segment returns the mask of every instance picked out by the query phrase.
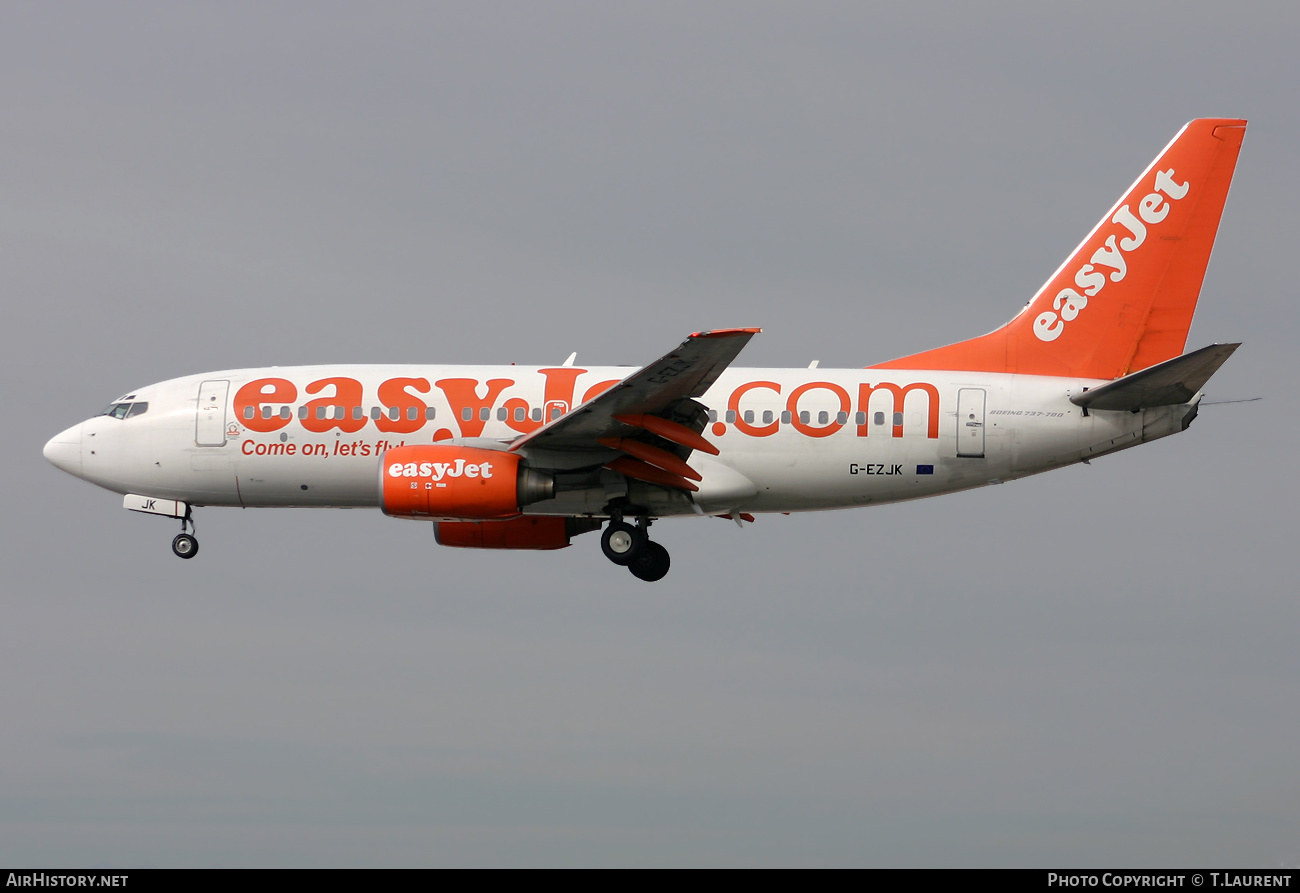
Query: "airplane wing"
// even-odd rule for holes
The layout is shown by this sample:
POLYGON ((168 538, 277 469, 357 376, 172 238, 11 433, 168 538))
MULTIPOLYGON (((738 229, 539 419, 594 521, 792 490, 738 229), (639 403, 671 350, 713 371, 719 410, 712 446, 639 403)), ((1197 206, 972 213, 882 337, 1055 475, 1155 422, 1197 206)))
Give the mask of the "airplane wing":
POLYGON ((551 450, 591 450, 603 447, 638 457, 616 460, 634 471, 643 463, 645 450, 629 441, 654 435, 679 446, 717 452, 693 429, 671 418, 682 403, 705 392, 761 328, 733 328, 693 333, 677 348, 559 418, 511 443, 511 452, 530 447, 551 450), (628 439, 630 450, 610 444, 628 439))

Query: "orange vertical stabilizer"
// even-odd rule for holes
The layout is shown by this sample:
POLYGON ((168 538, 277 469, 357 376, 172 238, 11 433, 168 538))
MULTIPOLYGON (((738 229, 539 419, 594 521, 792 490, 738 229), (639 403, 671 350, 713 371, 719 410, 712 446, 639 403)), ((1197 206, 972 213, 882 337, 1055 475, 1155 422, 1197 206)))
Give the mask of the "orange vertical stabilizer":
POLYGON ((1189 122, 1101 220, 1019 314, 1002 328, 981 337, 867 367, 885 369, 922 369, 998 372, 1107 379, 1114 379, 1181 355, 1185 344, 1247 123, 1239 119, 1199 119, 1189 122))

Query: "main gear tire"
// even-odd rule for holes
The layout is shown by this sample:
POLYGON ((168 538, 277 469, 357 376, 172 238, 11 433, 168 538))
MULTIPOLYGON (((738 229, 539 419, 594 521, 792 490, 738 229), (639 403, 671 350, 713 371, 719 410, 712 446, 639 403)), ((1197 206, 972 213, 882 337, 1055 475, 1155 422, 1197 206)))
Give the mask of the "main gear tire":
POLYGON ((613 563, 620 566, 627 566, 645 547, 649 541, 643 529, 620 521, 610 521, 602 535, 601 545, 604 555, 613 563))
POLYGON ((668 551, 661 545, 652 541, 647 541, 644 547, 632 560, 628 565, 630 572, 641 580, 652 582, 662 579, 670 570, 671 560, 668 551))

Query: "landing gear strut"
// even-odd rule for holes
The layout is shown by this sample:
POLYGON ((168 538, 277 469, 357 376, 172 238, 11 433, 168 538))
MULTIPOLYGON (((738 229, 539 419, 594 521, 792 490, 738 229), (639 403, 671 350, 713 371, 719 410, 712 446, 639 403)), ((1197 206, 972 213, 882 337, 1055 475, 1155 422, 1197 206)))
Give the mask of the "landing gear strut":
POLYGON ((172 550, 175 555, 183 559, 193 558, 199 550, 198 538, 186 530, 194 531, 195 527, 191 510, 187 506, 185 515, 181 520, 181 526, 182 532, 175 537, 172 542, 172 550))
POLYGON ((650 519, 645 516, 639 518, 635 526, 624 521, 622 512, 615 510, 611 515, 611 519, 602 535, 601 544, 603 553, 614 564, 627 567, 632 574, 640 579, 653 582, 661 579, 667 574, 671 563, 669 554, 663 546, 650 540, 648 534, 650 519))

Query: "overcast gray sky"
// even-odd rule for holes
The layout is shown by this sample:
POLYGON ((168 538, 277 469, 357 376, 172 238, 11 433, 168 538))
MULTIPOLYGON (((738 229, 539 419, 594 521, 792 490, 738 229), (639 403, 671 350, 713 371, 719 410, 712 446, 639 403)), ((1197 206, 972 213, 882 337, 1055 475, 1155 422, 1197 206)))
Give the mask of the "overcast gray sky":
POLYGON ((109 867, 469 865, 1300 866, 1296 416, 1297 17, 1293 4, 366 3, 13 3, 0 7, 0 361, 12 412, 0 449, 4 491, 0 717, 0 864, 109 867), (1189 346, 1245 341, 1209 387, 1209 400, 1263 396, 1263 403, 1206 407, 1188 433, 1093 463, 966 494, 860 511, 759 519, 750 529, 701 518, 656 526, 675 563, 664 583, 645 586, 603 559, 593 535, 556 554, 486 554, 437 548, 428 525, 363 512, 205 509, 198 518, 203 553, 190 563, 171 556, 172 523, 122 511, 119 498, 60 473, 41 458, 44 441, 131 388, 180 375, 240 366, 326 362, 497 363, 646 363, 698 328, 763 325, 741 365, 859 366, 992 330, 1013 314, 1186 120, 1238 115, 1251 121, 1189 346))

